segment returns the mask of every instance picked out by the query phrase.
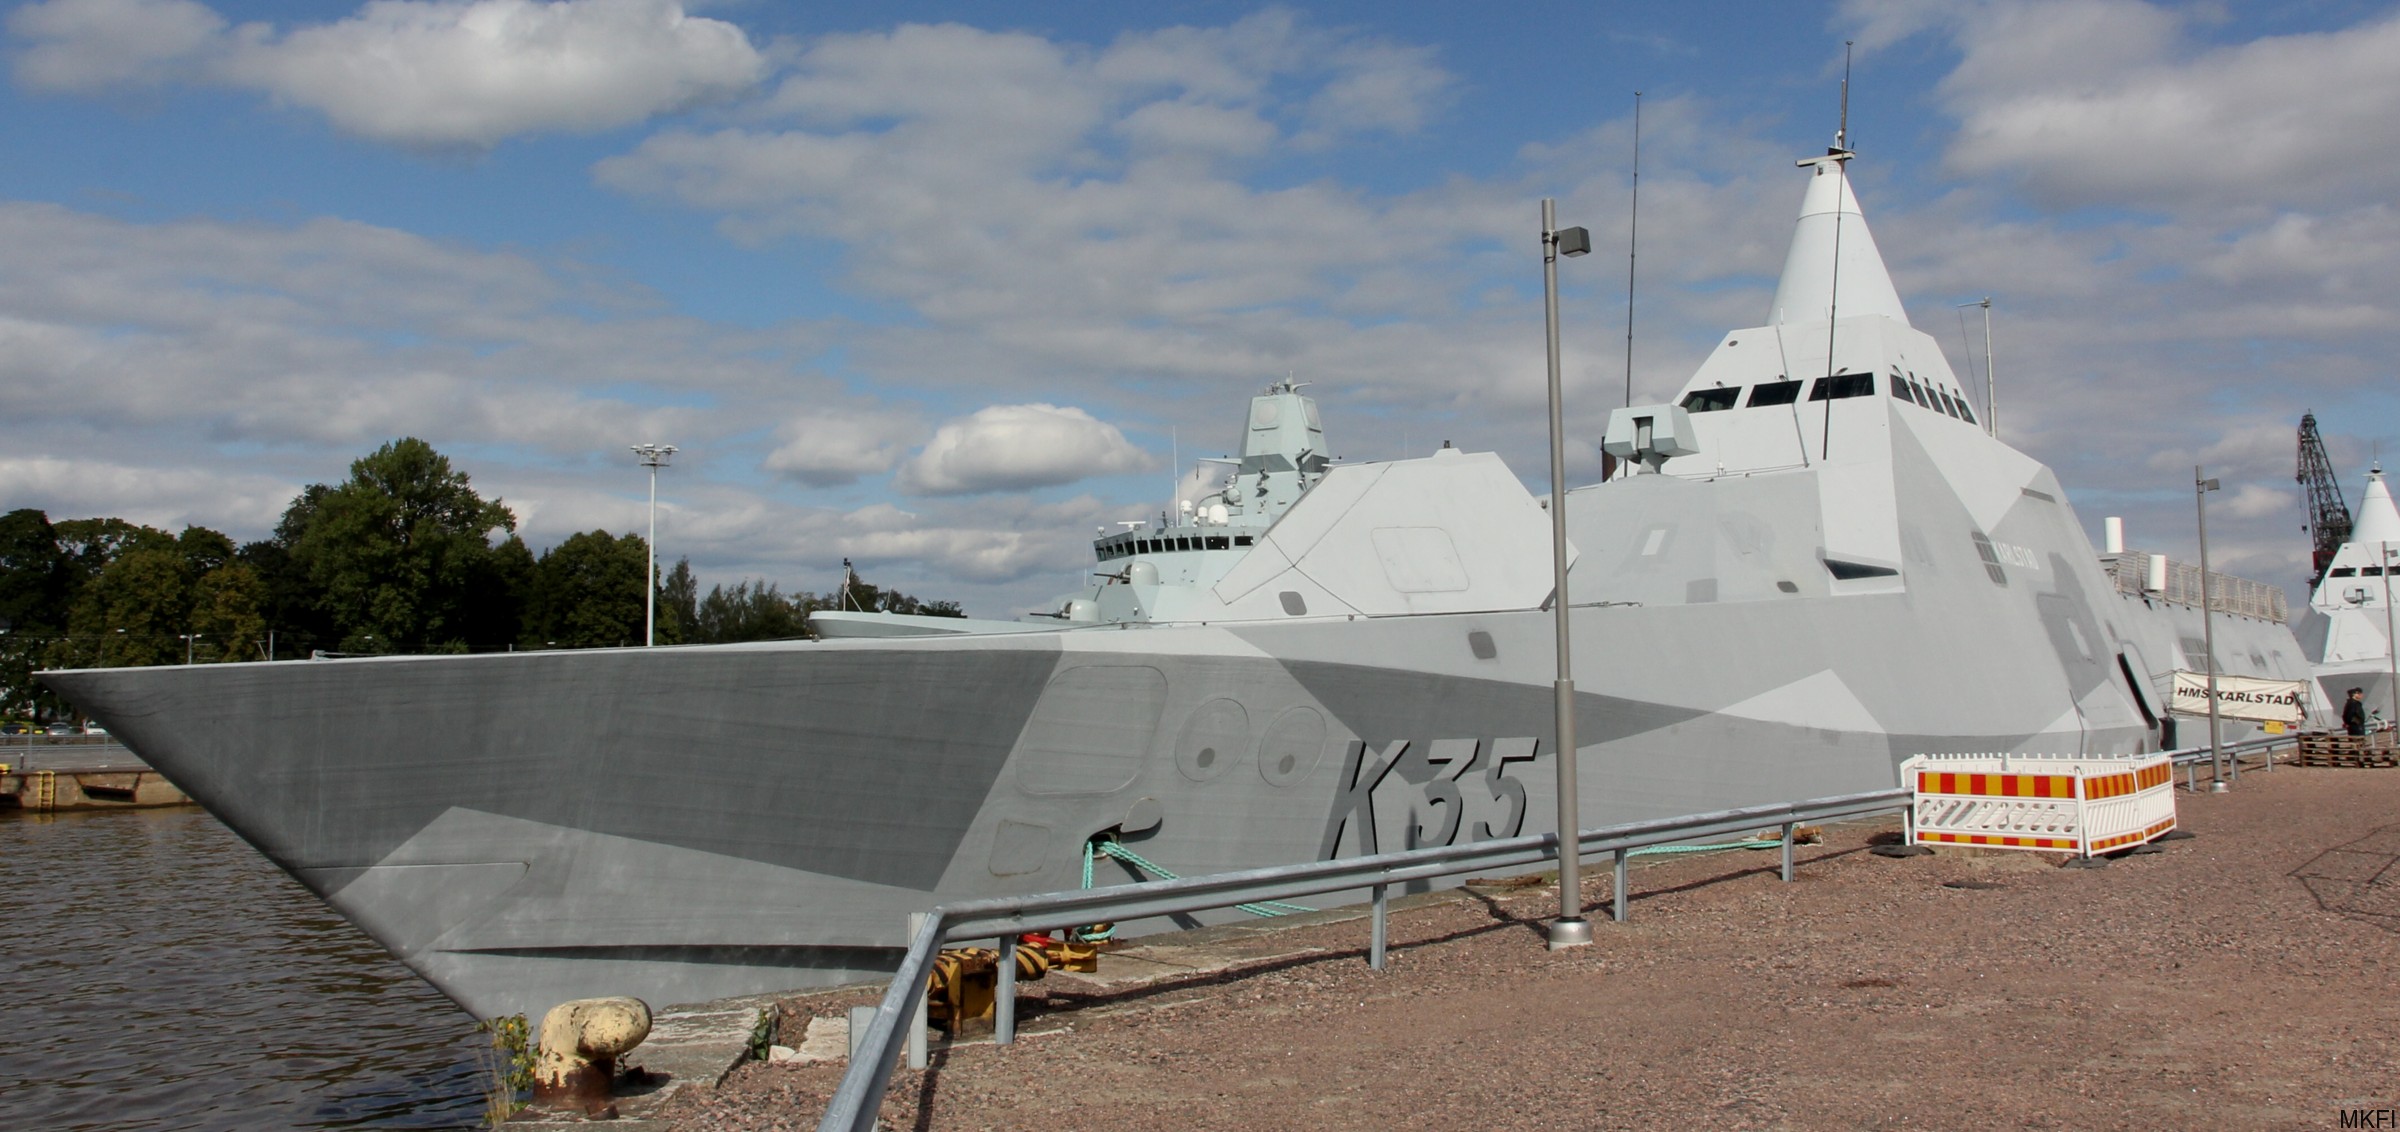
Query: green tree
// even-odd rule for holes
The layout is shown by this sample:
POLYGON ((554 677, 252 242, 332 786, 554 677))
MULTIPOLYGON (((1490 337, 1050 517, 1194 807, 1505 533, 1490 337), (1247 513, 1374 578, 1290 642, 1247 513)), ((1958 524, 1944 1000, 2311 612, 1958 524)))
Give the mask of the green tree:
POLYGON ((177 544, 176 537, 164 531, 115 518, 58 521, 54 527, 61 553, 68 560, 72 587, 77 588, 96 578, 112 562, 130 549, 145 548, 173 550, 177 544))
POLYGON ((59 661, 65 667, 104 667, 179 663, 185 658, 185 644, 180 635, 190 632, 191 600, 185 560, 171 540, 164 545, 138 545, 115 556, 79 593, 70 620, 71 639, 59 661))
POLYGON ((273 659, 304 657, 314 648, 332 648, 341 639, 308 579, 283 542, 267 539, 243 545, 237 553, 237 561, 251 570, 259 582, 257 607, 264 623, 261 630, 270 638, 273 659))
POLYGON ((71 582, 68 560, 44 511, 21 508, 0 517, 0 631, 15 633, 56 631, 65 625, 71 582))
POLYGON ((471 488, 468 477, 421 439, 400 438, 353 463, 349 479, 337 486, 314 485, 295 498, 277 531, 345 651, 447 651, 504 645, 515 637, 516 618, 496 619, 494 606, 511 606, 507 565, 491 541, 493 531, 513 533, 516 519, 500 499, 485 501, 471 488))
POLYGON ((786 598, 775 583, 762 580, 755 583, 745 579, 730 589, 717 584, 697 603, 695 643, 724 643, 795 638, 804 635, 803 619, 810 606, 805 594, 797 600, 786 598))
POLYGON ((605 647, 641 644, 644 636, 644 574, 647 569, 647 546, 639 535, 612 536, 603 529, 573 535, 541 556, 535 571, 532 596, 528 604, 525 643, 530 646, 605 647))
POLYGON ((266 586, 254 568, 236 559, 200 575, 192 584, 191 631, 201 636, 195 656, 216 661, 267 660, 265 649, 266 619, 261 611, 266 599, 266 586))
POLYGON ((698 593, 696 580, 691 570, 688 557, 683 557, 666 575, 659 586, 657 634, 661 644, 698 643, 698 593))
POLYGON ((43 511, 21 508, 0 517, 0 714, 14 715, 56 706, 55 699, 31 677, 66 626, 72 578, 68 561, 58 545, 55 530, 43 511))

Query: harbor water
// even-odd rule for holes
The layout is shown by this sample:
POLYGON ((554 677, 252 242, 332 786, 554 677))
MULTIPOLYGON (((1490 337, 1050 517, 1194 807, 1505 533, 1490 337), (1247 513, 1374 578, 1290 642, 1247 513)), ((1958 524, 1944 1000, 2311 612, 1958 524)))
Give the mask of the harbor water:
POLYGON ((462 1129, 481 1126, 484 1041, 469 1017, 196 806, 100 813, 0 816, 0 1127, 61 1130, 413 1128, 462 1129))

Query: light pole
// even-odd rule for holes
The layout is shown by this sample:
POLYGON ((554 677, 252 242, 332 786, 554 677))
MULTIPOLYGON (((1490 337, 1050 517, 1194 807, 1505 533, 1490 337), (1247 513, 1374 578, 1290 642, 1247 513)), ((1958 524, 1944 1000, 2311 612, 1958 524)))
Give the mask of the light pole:
POLYGON ((650 470, 649 528, 647 540, 647 557, 645 581, 645 647, 654 646, 656 581, 655 524, 658 470, 668 465, 669 458, 677 451, 676 446, 645 443, 631 448, 641 464, 650 470))
POLYGON ((1558 819, 1559 915, 1548 931, 1548 946, 1552 951, 1591 943, 1591 925, 1581 916, 1579 866, 1580 820, 1571 657, 1564 506, 1566 497, 1556 262, 1559 255, 1578 256, 1590 251, 1589 233, 1582 227, 1556 230, 1553 199, 1544 197, 1541 208, 1546 323, 1551 495, 1550 512, 1553 541, 1554 592, 1552 599, 1555 622, 1557 673, 1554 688, 1555 757, 1558 819))
MULTIPOLYGON (((2219 480, 2204 477, 2201 466, 2195 466, 2195 490, 2199 544, 2201 585, 2201 610, 2203 621, 2212 768, 2216 778, 2212 792, 2227 791, 2229 768, 2225 766, 2220 735, 2216 660, 2213 645, 2213 616, 2205 519, 2205 499, 2208 492, 2219 490, 2219 480)), ((2230 774, 2238 781, 2238 767, 2230 768, 2230 774)))
POLYGON ((186 666, 193 664, 193 648, 195 640, 202 635, 195 633, 178 634, 186 643, 186 666))

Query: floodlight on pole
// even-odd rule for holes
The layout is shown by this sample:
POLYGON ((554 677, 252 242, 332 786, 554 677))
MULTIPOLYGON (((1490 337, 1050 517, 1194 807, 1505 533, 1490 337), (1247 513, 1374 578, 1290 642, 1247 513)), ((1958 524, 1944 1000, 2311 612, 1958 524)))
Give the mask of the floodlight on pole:
POLYGON ((1580 816, 1570 642, 1566 547, 1564 446, 1556 264, 1559 255, 1576 256, 1590 252, 1589 231, 1580 227, 1558 230, 1555 225, 1554 200, 1543 198, 1541 209, 1546 324, 1551 494, 1549 507, 1553 539, 1554 609, 1557 672, 1554 688, 1554 721, 1558 826, 1559 915, 1548 931, 1548 946, 1552 951, 1591 943, 1591 927, 1582 915, 1579 870, 1580 816))
POLYGON ((645 443, 631 448, 640 463, 650 470, 650 486, 645 586, 645 648, 655 644, 655 602, 657 583, 655 540, 657 488, 657 475, 660 468, 669 466, 669 460, 678 450, 676 446, 645 443))

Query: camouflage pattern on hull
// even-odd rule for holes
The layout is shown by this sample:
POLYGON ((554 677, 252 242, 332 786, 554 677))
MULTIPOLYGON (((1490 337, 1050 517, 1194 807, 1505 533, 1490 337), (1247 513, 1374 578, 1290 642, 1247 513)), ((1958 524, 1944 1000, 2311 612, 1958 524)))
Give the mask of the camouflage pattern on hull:
MULTIPOLYGON (((1254 402, 1242 464, 1185 525, 1108 535, 1098 552, 1117 572, 1060 607, 1054 631, 991 633, 859 616, 828 628, 870 640, 47 673, 54 686, 417 971, 478 1015, 538 1012, 567 997, 629 993, 662 1003, 871 977, 896 963, 907 914, 953 898, 1074 888, 1089 839, 1115 831, 1157 863, 1188 875, 1552 829, 1552 626, 1545 504, 1486 453, 1331 467, 1313 405, 1287 384, 1254 402)), ((1728 335, 1674 405, 1623 409, 1609 429, 1639 470, 1567 494, 1582 811, 1589 825, 1893 787, 1901 759, 1925 751, 2126 754, 2157 745, 2144 683, 2173 668, 2185 612, 2118 595, 2049 470, 1985 433, 1932 340, 1906 324, 1840 169, 1815 167, 1773 323, 1728 335), (1814 279, 1842 222, 1840 304, 1814 279)), ((2220 653, 2299 656, 2288 631, 2263 624, 2221 628, 2220 653)))

